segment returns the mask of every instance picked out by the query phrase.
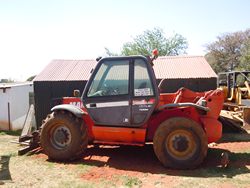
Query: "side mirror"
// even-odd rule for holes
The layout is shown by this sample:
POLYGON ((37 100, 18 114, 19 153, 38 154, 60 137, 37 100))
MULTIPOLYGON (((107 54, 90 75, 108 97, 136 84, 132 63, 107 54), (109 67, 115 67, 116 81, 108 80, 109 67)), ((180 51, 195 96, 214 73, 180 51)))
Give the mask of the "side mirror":
POLYGON ((76 97, 80 97, 80 90, 74 90, 73 92, 73 96, 76 97))

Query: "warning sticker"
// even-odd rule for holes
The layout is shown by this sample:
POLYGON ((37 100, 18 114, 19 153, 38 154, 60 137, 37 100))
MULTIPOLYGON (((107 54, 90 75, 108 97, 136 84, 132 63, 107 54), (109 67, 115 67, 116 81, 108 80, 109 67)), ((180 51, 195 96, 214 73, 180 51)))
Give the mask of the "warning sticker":
POLYGON ((150 96, 151 94, 150 88, 143 88, 141 89, 134 89, 134 95, 137 96, 150 96))

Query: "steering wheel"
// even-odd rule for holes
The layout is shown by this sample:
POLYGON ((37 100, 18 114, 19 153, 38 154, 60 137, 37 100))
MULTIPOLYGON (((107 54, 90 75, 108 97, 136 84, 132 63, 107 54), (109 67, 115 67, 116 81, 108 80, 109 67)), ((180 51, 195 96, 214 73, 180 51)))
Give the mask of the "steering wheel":
POLYGON ((111 87, 107 84, 107 81, 104 81, 103 86, 102 88, 91 95, 92 96, 104 96, 119 95, 120 93, 120 92, 118 88, 115 89, 111 87))
POLYGON ((113 89, 110 94, 113 95, 119 95, 120 93, 119 89, 117 88, 115 89, 113 89))

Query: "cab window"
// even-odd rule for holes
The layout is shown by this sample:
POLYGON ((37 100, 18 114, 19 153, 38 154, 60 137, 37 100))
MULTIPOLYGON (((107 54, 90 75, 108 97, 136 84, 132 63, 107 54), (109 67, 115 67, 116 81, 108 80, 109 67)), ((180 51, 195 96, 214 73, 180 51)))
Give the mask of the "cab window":
POLYGON ((89 97, 107 96, 122 95, 127 95, 129 90, 128 91, 129 81, 129 61, 127 60, 122 60, 116 61, 109 60, 105 61, 104 61, 96 74, 93 80, 87 95, 89 97))
POLYGON ((146 64, 146 62, 141 59, 136 59, 134 65, 134 96, 153 96, 154 94, 154 93, 151 80, 150 78, 146 64))

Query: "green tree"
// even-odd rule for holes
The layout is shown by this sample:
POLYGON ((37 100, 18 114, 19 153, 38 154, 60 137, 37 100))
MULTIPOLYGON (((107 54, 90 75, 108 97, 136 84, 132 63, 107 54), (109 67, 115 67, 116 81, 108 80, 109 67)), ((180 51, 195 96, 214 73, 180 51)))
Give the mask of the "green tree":
POLYGON ((216 72, 220 72, 232 70, 238 70, 243 68, 245 67, 242 67, 243 56, 247 56, 247 47, 246 40, 247 42, 250 38, 250 31, 249 29, 243 32, 242 31, 231 33, 223 34, 219 36, 218 36, 216 41, 207 45, 206 47, 208 52, 205 56, 207 60, 216 72), (245 55, 243 54, 246 53, 245 55))
POLYGON ((105 49, 105 52, 107 56, 119 56, 119 54, 117 53, 113 53, 115 52, 110 51, 110 48, 109 50, 106 46, 104 49, 105 49))
POLYGON ((174 34, 174 36, 167 38, 166 38, 164 33, 162 29, 158 28, 154 28, 153 30, 147 30, 143 32, 143 34, 138 35, 134 38, 132 42, 128 42, 123 45, 121 53, 123 55, 151 55, 153 49, 157 48, 160 56, 173 55, 177 55, 185 53, 188 46, 188 43, 186 39, 182 35, 178 34, 174 34))
POLYGON ((242 57, 240 59, 240 63, 239 68, 242 70, 246 70, 250 71, 250 39, 248 39, 245 43, 244 47, 242 51, 242 57))
POLYGON ((33 81, 33 80, 36 76, 35 74, 34 76, 30 76, 26 81, 33 81))
POLYGON ((16 82, 12 79, 10 78, 8 79, 2 79, 1 78, 0 83, 12 83, 16 82))

